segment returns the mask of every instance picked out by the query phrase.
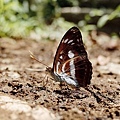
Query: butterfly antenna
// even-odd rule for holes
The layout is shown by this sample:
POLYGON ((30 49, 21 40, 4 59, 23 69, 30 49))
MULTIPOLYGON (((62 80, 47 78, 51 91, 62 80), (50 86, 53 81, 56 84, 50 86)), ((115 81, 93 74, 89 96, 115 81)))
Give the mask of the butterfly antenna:
POLYGON ((37 59, 31 51, 29 51, 30 55, 31 58, 42 64, 47 67, 50 67, 48 66, 37 59))

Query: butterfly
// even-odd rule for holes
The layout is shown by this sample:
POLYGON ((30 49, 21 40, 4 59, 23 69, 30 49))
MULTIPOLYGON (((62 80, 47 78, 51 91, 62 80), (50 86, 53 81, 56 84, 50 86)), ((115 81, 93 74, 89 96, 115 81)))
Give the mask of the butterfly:
MULTIPOLYGON (((87 53, 84 46, 82 39, 82 37, 81 33, 77 27, 72 27, 66 32, 61 41, 57 49, 52 68, 47 66, 46 69, 47 72, 50 73, 50 74, 54 80, 54 81, 62 83, 63 82, 65 82, 70 85, 76 87, 85 87, 90 84, 90 81, 92 77, 92 65, 88 58, 87 53)), ((41 63, 40 61, 36 59, 32 54, 31 57, 41 63)))

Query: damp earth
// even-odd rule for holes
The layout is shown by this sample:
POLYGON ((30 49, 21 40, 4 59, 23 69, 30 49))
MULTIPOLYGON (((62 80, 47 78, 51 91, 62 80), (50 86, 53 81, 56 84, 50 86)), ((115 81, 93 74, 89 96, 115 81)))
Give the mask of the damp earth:
POLYGON ((93 69, 93 73, 92 77, 91 82, 87 89, 81 87, 77 89, 71 87, 64 82, 61 88, 59 83, 53 81, 49 75, 45 71, 45 66, 31 59, 29 51, 30 51, 43 63, 51 67, 53 61, 55 52, 57 48, 58 41, 39 41, 25 39, 19 40, 4 38, 0 38, 0 119, 9 120, 43 120, 47 119, 48 120, 108 120, 106 119, 112 120, 112 119, 116 120, 120 120, 120 41, 115 42, 108 41, 104 42, 95 42, 89 36, 89 40, 85 42, 86 47, 89 57, 89 58, 92 63, 93 69))

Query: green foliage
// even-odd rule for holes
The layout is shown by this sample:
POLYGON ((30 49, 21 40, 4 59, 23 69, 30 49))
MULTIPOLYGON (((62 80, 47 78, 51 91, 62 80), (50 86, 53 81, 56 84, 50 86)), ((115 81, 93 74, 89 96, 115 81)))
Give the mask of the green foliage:
POLYGON ((101 17, 98 22, 97 25, 99 28, 103 27, 107 22, 119 17, 120 19, 120 5, 110 14, 106 14, 101 17))
POLYGON ((86 31, 96 30, 96 29, 104 27, 107 23, 109 21, 111 21, 117 18, 120 18, 120 4, 115 10, 102 8, 100 9, 91 9, 89 13, 85 15, 85 16, 84 20, 82 20, 77 24, 86 31))
POLYGON ((3 8, 3 0, 0 0, 0 14, 2 12, 3 8))
POLYGON ((27 15, 25 10, 24 10, 22 5, 16 0, 15 1, 9 0, 4 0, 3 8, 0 14, 0 36, 4 36, 19 37, 23 37, 29 34, 30 30, 34 27, 35 23, 33 18, 29 18, 28 13, 27 15))
POLYGON ((48 26, 45 25, 42 32, 37 33, 42 36, 41 37, 47 40, 60 40, 61 36, 64 32, 65 31, 66 31, 71 27, 75 25, 74 23, 71 23, 64 20, 63 18, 59 17, 59 18, 54 20, 52 24, 48 26))
POLYGON ((43 16, 44 19, 47 24, 51 24, 53 21, 55 17, 56 13, 57 5, 55 0, 46 0, 43 2, 43 6, 44 6, 42 10, 43 16))
POLYGON ((96 30, 97 28, 96 24, 93 23, 94 20, 93 19, 97 17, 99 17, 104 14, 104 11, 103 10, 93 9, 91 10, 90 11, 87 15, 86 13, 84 20, 79 21, 78 25, 80 25, 78 26, 84 30, 82 31, 87 31, 96 30))
POLYGON ((32 1, 33 3, 31 4, 27 3, 26 5, 27 0, 25 1, 19 2, 18 0, 12 1, 14 0, 5 0, 3 1, 5 2, 1 1, 0 5, 3 6, 0 13, 0 36, 6 36, 10 37, 21 38, 31 35, 31 33, 35 33, 37 36, 41 36, 47 38, 48 38, 49 34, 45 37, 43 34, 43 30, 48 33, 49 33, 49 29, 60 27, 64 26, 64 24, 67 26, 69 26, 69 22, 65 22, 64 19, 61 19, 60 16, 59 8, 57 4, 56 0, 42 0, 36 1, 38 0, 32 1), (35 14, 32 14, 32 17, 30 12, 34 13, 35 11, 35 14), (31 9, 29 12, 29 8, 31 9), (58 18, 59 16, 59 20, 58 18), (48 25, 49 23, 49 27, 48 25), (58 19, 55 19, 56 18, 58 19))
POLYGON ((73 0, 75 1, 71 0, 63 0, 65 1, 61 0, 57 0, 58 5, 61 7, 69 7, 78 6, 78 0, 73 0))
MULTIPOLYGON (((49 30, 50 28, 52 32, 55 29, 59 27, 62 28, 66 26, 67 26, 71 27, 72 23, 67 22, 63 19, 60 18, 60 7, 69 6, 78 6, 79 2, 84 0, 73 0, 75 1, 69 0, 63 0, 65 1, 59 0, 14 0, 0 0, 0 36, 17 37, 24 37, 28 36, 32 33, 39 34, 39 36, 43 36, 44 38, 43 32, 49 33, 49 30)), ((108 21, 112 20, 118 17, 120 17, 119 10, 120 12, 120 6, 118 6, 113 12, 109 11, 108 9, 94 9, 89 12, 89 14, 85 15, 85 19, 81 21, 80 21, 78 25, 85 30, 90 30, 97 29, 97 27, 103 27, 107 22, 108 21), (97 18, 98 19, 98 23, 96 25, 92 23, 93 24, 89 23, 95 18, 96 19, 97 18), (110 12, 112 13, 110 14, 109 14, 110 12)), ((58 31, 60 30, 58 29, 57 29, 58 31)), ((50 35, 45 35, 48 36, 50 35)))

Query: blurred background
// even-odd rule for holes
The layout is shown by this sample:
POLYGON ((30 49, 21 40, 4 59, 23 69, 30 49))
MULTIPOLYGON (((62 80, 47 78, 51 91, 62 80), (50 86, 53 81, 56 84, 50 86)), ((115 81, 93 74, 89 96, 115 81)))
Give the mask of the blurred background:
POLYGON ((4 37, 21 38, 27 37, 38 40, 43 38, 53 40, 60 39, 61 37, 61 33, 64 33, 66 30, 75 25, 79 27, 83 32, 100 31, 104 32, 112 36, 120 36, 120 0, 67 0, 0 0, 0 37, 4 37))

